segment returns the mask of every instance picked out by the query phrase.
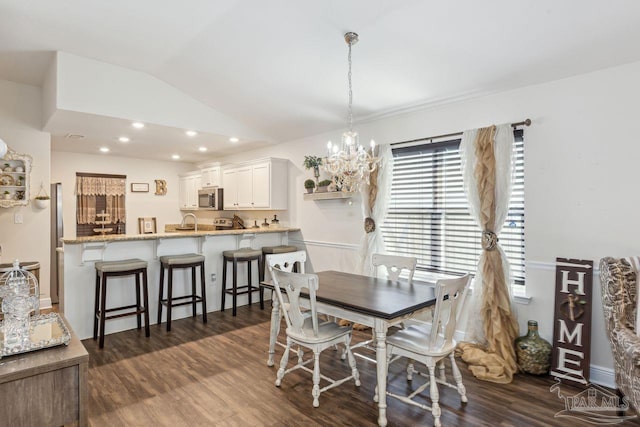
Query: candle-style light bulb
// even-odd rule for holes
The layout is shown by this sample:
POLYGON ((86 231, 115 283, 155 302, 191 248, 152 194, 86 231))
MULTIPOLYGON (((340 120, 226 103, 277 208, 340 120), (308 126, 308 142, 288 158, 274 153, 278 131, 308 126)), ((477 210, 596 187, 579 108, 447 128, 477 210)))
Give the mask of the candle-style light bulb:
POLYGON ((334 145, 332 149, 333 153, 337 153, 338 151, 338 146, 336 145, 334 145))
POLYGON ((370 141, 370 145, 371 153, 373 156, 375 145, 375 141, 373 139, 370 141))

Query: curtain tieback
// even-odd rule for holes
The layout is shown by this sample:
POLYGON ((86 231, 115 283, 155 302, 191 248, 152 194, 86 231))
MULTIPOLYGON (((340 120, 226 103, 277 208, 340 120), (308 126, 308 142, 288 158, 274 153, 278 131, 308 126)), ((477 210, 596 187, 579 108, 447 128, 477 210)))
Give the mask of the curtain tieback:
POLYGON ((484 250, 490 251, 495 249, 499 240, 497 236, 494 232, 487 230, 486 230, 482 232, 481 245, 484 250))
POLYGON ((370 233, 374 231, 375 231, 375 222, 371 217, 367 217, 364 221, 364 229, 366 233, 370 233))

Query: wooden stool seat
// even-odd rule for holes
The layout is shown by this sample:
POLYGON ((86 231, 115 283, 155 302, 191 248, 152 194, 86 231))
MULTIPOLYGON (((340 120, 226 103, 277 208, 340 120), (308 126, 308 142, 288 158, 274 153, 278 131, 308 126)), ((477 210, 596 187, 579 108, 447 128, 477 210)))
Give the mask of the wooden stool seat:
POLYGON ((207 323, 206 296, 206 286, 204 268, 205 256, 197 254, 189 253, 190 254, 168 255, 160 257, 161 268, 160 273, 158 316, 158 325, 161 324, 163 306, 167 306, 167 331, 171 331, 172 311, 173 307, 192 304, 192 317, 197 317, 196 308, 197 303, 202 303, 202 309, 203 323, 207 323), (174 269, 187 269, 191 268, 191 294, 175 297, 173 295, 173 273, 174 269), (201 296, 196 294, 196 268, 200 267, 201 296), (164 298, 164 277, 165 269, 168 269, 167 299, 164 298))
POLYGON ((225 310, 225 298, 226 294, 232 294, 232 315, 236 317, 237 299, 237 295, 248 294, 248 304, 252 305, 252 292, 259 292, 260 304, 260 308, 264 310, 264 297, 263 290, 257 282, 256 286, 252 284, 252 262, 257 260, 258 270, 258 283, 263 279, 261 263, 262 263, 262 251, 249 248, 240 248, 242 249, 223 251, 223 273, 222 284, 221 311, 225 310), (247 262, 247 284, 238 286, 237 279, 237 270, 238 262, 247 262), (232 288, 227 289, 227 266, 230 261, 233 267, 232 276, 232 288))
POLYGON ((150 337, 148 303, 147 268, 147 262, 139 259, 129 259, 117 261, 100 261, 95 263, 96 275, 95 294, 94 317, 94 327, 93 340, 99 338, 99 349, 104 347, 105 324, 106 320, 133 315, 137 315, 137 328, 141 330, 141 315, 144 314, 145 322, 145 333, 146 337, 150 337), (136 297, 136 304, 110 308, 106 308, 106 298, 107 281, 108 277, 126 276, 135 275, 136 297), (142 286, 144 305, 141 304, 140 295, 140 276, 142 276, 142 286), (107 316, 106 313, 125 310, 134 309, 126 312, 107 316))

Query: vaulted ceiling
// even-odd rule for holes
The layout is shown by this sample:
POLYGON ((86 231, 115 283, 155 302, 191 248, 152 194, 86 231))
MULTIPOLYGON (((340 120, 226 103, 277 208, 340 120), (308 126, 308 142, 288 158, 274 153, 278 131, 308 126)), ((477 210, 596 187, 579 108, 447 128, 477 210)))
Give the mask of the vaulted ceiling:
POLYGON ((54 51, 62 51, 140 71, 160 79, 215 110, 233 118, 276 143, 343 127, 346 121, 347 99, 347 46, 342 37, 347 30, 360 34, 360 41, 353 49, 354 113, 357 120, 369 119, 413 108, 548 81, 639 60, 640 49, 634 48, 640 40, 640 2, 633 0, 482 0, 435 1, 431 0, 186 0, 109 0, 0 0, 0 78, 40 86, 54 51))

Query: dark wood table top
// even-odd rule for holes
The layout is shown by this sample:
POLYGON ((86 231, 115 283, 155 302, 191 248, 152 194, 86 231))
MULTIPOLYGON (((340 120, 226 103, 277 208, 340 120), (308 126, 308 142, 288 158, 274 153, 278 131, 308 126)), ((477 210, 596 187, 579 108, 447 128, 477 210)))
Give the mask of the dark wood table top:
MULTIPOLYGON (((316 294, 316 301, 340 307, 363 314, 385 319, 394 319, 436 304, 434 283, 414 281, 411 285, 406 281, 394 282, 384 279, 335 271, 324 271, 318 273, 319 283, 319 288, 316 294)), ((272 282, 263 282, 262 285, 267 288, 273 289, 272 282)))

